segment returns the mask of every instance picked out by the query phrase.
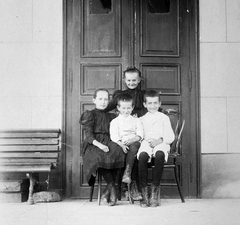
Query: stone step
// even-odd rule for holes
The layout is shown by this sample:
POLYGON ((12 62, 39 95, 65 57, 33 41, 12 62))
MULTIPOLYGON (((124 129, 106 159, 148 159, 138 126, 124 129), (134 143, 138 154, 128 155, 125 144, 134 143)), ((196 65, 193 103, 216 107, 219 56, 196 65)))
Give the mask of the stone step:
POLYGON ((29 181, 27 179, 25 180, 0 180, 0 192, 17 192, 24 191, 28 190, 29 185, 29 181))
POLYGON ((27 201, 28 197, 28 193, 26 192, 11 192, 3 193, 5 192, 0 192, 0 203, 19 203, 27 201))
POLYGON ((0 180, 0 203, 18 203, 22 202, 27 201, 28 197, 28 193, 29 181, 27 180, 0 180))

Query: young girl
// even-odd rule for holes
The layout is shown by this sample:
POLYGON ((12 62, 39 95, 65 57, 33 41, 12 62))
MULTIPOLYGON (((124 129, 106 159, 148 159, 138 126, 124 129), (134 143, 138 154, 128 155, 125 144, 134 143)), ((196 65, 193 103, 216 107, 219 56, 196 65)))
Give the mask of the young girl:
POLYGON ((116 115, 104 112, 108 104, 109 100, 109 92, 104 89, 99 89, 95 91, 93 98, 93 102, 95 105, 95 109, 83 113, 80 119, 81 124, 85 133, 85 138, 83 142, 83 171, 88 182, 90 186, 94 183, 97 170, 101 173, 105 180, 107 184, 107 186, 104 192, 104 197, 110 206, 116 205, 117 200, 117 196, 115 184, 115 181, 118 169, 124 167, 125 154, 120 147, 115 143, 110 140, 109 127, 111 121, 116 115))

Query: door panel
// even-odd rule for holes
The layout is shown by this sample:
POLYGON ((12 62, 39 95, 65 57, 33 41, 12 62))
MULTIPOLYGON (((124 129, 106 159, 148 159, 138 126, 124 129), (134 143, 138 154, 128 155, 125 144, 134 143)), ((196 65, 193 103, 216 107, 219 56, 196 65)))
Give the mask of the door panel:
POLYGON ((110 5, 108 7, 104 8, 100 1, 90 0, 85 0, 82 13, 83 15, 83 22, 82 33, 84 37, 83 41, 82 50, 83 50, 82 57, 121 57, 121 31, 120 33, 121 27, 121 15, 120 11, 119 2, 115 1, 110 5))
MULTIPOLYGON (((181 153, 178 159, 179 177, 185 197, 197 192, 196 185, 192 185, 197 179, 196 170, 197 162, 190 158, 196 154, 196 148, 191 148, 196 145, 196 125, 191 110, 197 110, 193 99, 196 90, 191 85, 189 74, 191 62, 190 55, 190 39, 189 29, 190 25, 187 2, 182 0, 113 0, 102 1, 98 0, 77 0, 68 2, 67 41, 67 67, 68 73, 66 107, 66 154, 65 158, 66 178, 66 196, 76 198, 89 198, 89 188, 82 172, 82 161, 81 144, 84 137, 79 121, 81 115, 84 111, 93 109, 92 96, 95 89, 100 87, 108 89, 111 95, 115 90, 125 89, 122 78, 123 71, 129 66, 134 65, 142 71, 141 89, 155 89, 161 93, 162 107, 175 109, 179 111, 186 122, 181 153), (190 171, 196 171, 192 175, 190 171)), ((178 196, 177 189, 173 187, 163 188, 162 195, 174 197, 178 196)), ((170 183, 175 180, 171 173, 165 169, 162 181, 170 183)), ((149 177, 151 181, 151 172, 149 177)))
POLYGON ((101 63, 103 64, 82 64, 80 65, 81 69, 81 78, 80 82, 81 88, 81 96, 92 96, 95 90, 100 87, 108 89, 111 94, 116 90, 120 89, 121 85, 121 64, 107 64, 101 63))
POLYGON ((140 21, 140 29, 141 27, 140 34, 141 32, 140 38, 141 38, 140 42, 142 43, 141 48, 141 56, 179 56, 179 0, 173 1, 164 0, 164 1, 149 1, 142 0, 140 6, 141 13, 139 13, 140 21), (157 7, 159 3, 164 2, 169 2, 169 10, 162 12, 157 7))
POLYGON ((144 84, 142 88, 145 89, 154 89, 160 92, 165 95, 180 95, 181 86, 180 79, 180 65, 176 64, 155 64, 151 63, 153 64, 141 64, 142 72, 144 76, 144 84))

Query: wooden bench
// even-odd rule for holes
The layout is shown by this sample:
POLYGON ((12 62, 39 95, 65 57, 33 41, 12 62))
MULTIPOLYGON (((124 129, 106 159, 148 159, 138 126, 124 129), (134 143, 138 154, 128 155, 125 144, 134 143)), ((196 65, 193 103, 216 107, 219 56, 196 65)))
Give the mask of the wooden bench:
POLYGON ((33 190, 36 180, 35 174, 43 172, 51 172, 52 169, 57 167, 60 152, 61 148, 60 144, 61 133, 59 129, 39 129, 35 130, 0 130, 0 173, 10 173, 25 172, 30 181, 28 201, 29 204, 34 204, 33 197, 33 190))

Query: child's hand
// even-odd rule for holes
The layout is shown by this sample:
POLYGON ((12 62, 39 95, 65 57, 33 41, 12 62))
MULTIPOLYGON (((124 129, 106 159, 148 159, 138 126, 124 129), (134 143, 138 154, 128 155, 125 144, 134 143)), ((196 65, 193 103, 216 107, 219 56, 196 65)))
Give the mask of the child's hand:
POLYGON ((108 146, 101 144, 98 146, 102 151, 107 152, 109 152, 109 150, 108 146))
POLYGON ((129 140, 126 140, 122 143, 127 146, 128 146, 134 142, 136 142, 132 139, 127 139, 129 140))
POLYGON ((127 140, 123 141, 123 144, 128 146, 137 141, 140 141, 141 137, 140 137, 136 135, 134 138, 131 138, 127 140))
POLYGON ((118 144, 122 149, 125 154, 129 153, 128 152, 129 147, 121 142, 122 141, 118 141, 118 144))
POLYGON ((163 139, 161 138, 157 139, 152 139, 148 140, 148 142, 151 148, 152 147, 153 148, 158 145, 162 143, 163 141, 163 139))
POLYGON ((131 140, 125 140, 121 142, 126 146, 129 146, 131 144, 130 141, 131 140))
POLYGON ((124 153, 127 154, 128 152, 129 147, 125 145, 122 145, 121 147, 124 153))

